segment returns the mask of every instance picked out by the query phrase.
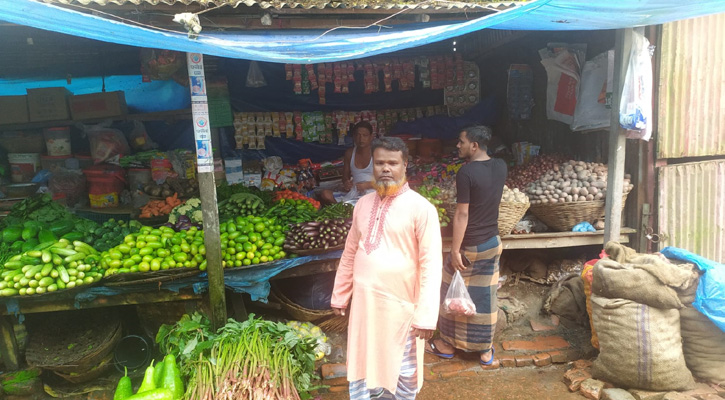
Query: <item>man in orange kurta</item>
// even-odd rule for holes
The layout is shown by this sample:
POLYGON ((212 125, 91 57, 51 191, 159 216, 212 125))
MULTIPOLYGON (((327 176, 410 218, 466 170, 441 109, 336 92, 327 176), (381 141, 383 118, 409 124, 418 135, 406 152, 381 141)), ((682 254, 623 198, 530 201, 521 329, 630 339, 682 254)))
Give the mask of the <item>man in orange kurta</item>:
POLYGON ((436 209, 431 203, 408 187, 405 178, 407 163, 407 148, 402 140, 395 138, 383 138, 373 143, 373 168, 376 192, 363 196, 354 207, 352 224, 337 272, 331 305, 337 314, 344 315, 349 307, 347 363, 351 399, 368 399, 383 395, 387 398, 413 399, 423 385, 423 367, 424 341, 430 339, 436 327, 439 307, 442 266, 442 251, 439 220, 436 209))

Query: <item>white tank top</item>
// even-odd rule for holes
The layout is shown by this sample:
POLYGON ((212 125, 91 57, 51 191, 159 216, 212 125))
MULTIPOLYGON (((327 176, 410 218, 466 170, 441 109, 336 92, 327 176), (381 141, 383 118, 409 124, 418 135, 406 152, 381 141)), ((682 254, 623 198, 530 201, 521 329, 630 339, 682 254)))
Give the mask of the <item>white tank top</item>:
POLYGON ((374 180, 373 175, 373 170, 372 157, 366 167, 362 169, 356 167, 355 164, 356 148, 354 148, 353 153, 351 159, 351 165, 350 165, 353 184, 361 182, 372 181, 374 180))

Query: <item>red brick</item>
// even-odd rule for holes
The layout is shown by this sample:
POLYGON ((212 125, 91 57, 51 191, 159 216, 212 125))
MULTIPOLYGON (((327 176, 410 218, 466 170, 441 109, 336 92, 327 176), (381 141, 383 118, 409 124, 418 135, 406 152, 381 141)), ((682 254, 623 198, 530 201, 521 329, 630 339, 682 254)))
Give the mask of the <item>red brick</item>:
POLYGON ((440 375, 439 374, 432 371, 430 367, 426 366, 425 368, 424 366, 424 380, 429 381, 436 381, 440 379, 440 375))
POLYGON ((579 390, 581 383, 586 380, 591 378, 591 374, 584 370, 578 369, 571 369, 564 374, 563 380, 565 384, 566 384, 570 391, 574 392, 579 390))
POLYGON ((704 383, 696 383, 695 388, 691 390, 682 392, 682 394, 694 397, 700 398, 704 395, 712 394, 717 395, 717 391, 709 385, 704 383))
POLYGON ((349 383, 346 377, 340 377, 338 378, 333 378, 324 380, 323 384, 326 385, 331 386, 348 385, 349 383))
POLYGON ((573 368, 578 369, 587 369, 592 367, 592 362, 589 360, 580 359, 573 362, 573 368))
POLYGON ((522 355, 520 356, 515 356, 515 362, 517 367, 531 366, 535 365, 534 364, 532 356, 528 355, 522 355))
POLYGON ((550 319, 551 319, 552 324, 557 327, 559 326, 560 322, 560 318, 556 315, 554 315, 552 314, 550 319))
POLYGON ((456 372, 464 371, 469 368, 462 362, 447 362, 445 363, 438 364, 431 367, 432 371, 437 373, 456 372))
POLYGON ((550 355, 552 363, 564 363, 568 362, 567 357, 565 353, 561 351, 549 351, 548 354, 550 355))
POLYGON ((449 371, 451 372, 445 372, 440 374, 441 378, 446 379, 454 378, 459 377, 466 377, 475 376, 477 375, 475 371, 463 371, 459 372, 453 371, 449 371))
POLYGON ((503 341, 502 345, 504 350, 531 350, 541 352, 550 350, 565 349, 570 347, 570 345, 566 340, 559 336, 543 336, 534 339, 533 341, 503 341))
POLYGON ((515 367, 516 365, 515 357, 510 355, 504 355, 499 358, 502 367, 506 367, 507 368, 511 367, 515 367))
POLYGON ((658 392, 633 389, 629 391, 633 396, 637 400, 662 400, 667 392, 658 392))
POLYGON ((725 386, 721 386, 717 384, 711 382, 710 387, 712 387, 721 397, 725 396, 725 386))
POLYGON ((341 363, 334 364, 326 364, 322 365, 321 370, 321 377, 324 379, 329 379, 342 377, 346 377, 347 375, 346 365, 341 363))
POLYGON ((723 400, 723 398, 716 394, 702 394, 704 395, 699 395, 695 397, 699 399, 700 400, 723 400))
POLYGON ((663 400, 698 400, 694 398, 694 397, 682 394, 683 393, 675 392, 669 392, 664 395, 663 400))
POLYGON ((427 351, 424 355, 424 363, 427 364, 435 364, 440 362, 444 360, 443 359, 433 354, 427 353, 427 351))
POLYGON ((349 386, 331 386, 328 390, 333 393, 340 393, 349 391, 349 386))
POLYGON ((484 371, 499 369, 501 367, 501 363, 499 359, 495 359, 491 364, 492 365, 486 365, 480 364, 482 371, 479 371, 479 373, 483 372, 484 371))
POLYGON ((541 367, 549 365, 552 363, 551 356, 547 353, 539 353, 535 355, 534 354, 533 359, 534 365, 541 367))
POLYGON ((535 332, 552 331, 556 329, 557 328, 553 325, 547 323, 543 323, 532 319, 531 321, 530 319, 530 325, 533 331, 535 332))
POLYGON ((581 382, 580 389, 580 393, 585 397, 592 400, 600 400, 604 386, 604 382, 594 379, 587 379, 581 382))

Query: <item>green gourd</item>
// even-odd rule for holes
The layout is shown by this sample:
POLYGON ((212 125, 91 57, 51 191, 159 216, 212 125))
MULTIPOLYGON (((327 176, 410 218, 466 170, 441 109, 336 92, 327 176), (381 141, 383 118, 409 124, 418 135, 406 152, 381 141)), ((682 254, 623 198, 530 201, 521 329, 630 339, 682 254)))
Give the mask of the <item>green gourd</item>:
POLYGON ((141 392, 127 398, 126 400, 173 400, 173 395, 171 391, 162 387, 161 389, 155 389, 141 393, 141 392))
POLYGON ((116 390, 114 394, 113 400, 125 400, 133 395, 132 384, 131 379, 127 375, 127 370, 126 373, 119 381, 116 390))
POLYGON ((154 365, 153 360, 147 368, 144 375, 142 383, 138 390, 137 394, 138 394, 156 389, 156 386, 154 380, 154 372, 155 370, 154 365))
POLYGON ((173 355, 171 353, 165 357, 163 365, 164 370, 163 377, 162 387, 170 390, 173 395, 173 400, 181 400, 184 395, 184 385, 180 375, 180 371, 173 355))

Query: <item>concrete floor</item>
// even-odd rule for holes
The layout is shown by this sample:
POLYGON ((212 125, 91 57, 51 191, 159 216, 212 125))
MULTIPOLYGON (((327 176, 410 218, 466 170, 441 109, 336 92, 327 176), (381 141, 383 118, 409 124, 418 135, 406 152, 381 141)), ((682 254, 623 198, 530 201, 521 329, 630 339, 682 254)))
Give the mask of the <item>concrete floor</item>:
MULTIPOLYGON (((452 378, 447 380, 426 381, 416 400, 466 400, 470 399, 519 400, 580 400, 584 398, 578 393, 570 393, 562 381, 563 374, 569 368, 565 363, 546 367, 503 368, 473 377, 452 378)), ((321 395, 318 400, 345 400, 349 398, 348 393, 330 393, 321 395)))

